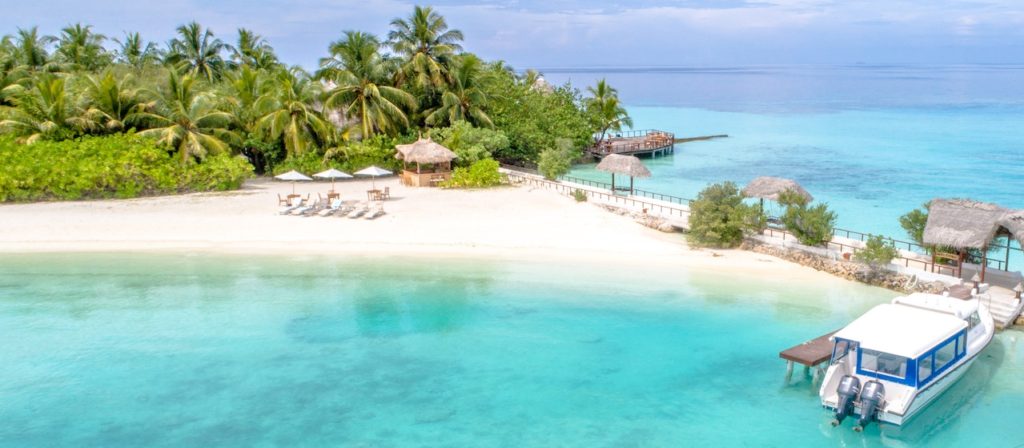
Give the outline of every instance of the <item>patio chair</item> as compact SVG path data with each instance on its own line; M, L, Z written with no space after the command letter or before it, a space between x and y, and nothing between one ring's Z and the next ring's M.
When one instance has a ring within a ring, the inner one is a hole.
M390 187L386 186L385 186L383 191L382 194L382 200L385 200L390 199Z
M288 198L284 197L282 197L278 192L277 196L279 201L279 206L289 206L290 202Z

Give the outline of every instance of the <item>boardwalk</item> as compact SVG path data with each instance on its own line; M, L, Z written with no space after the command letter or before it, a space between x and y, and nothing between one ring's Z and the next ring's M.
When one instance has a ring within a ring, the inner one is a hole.
M673 133L657 130L641 130L618 133L607 137L599 143L585 150L594 157L601 158L610 154L637 155L645 155L658 156L674 152L675 137Z

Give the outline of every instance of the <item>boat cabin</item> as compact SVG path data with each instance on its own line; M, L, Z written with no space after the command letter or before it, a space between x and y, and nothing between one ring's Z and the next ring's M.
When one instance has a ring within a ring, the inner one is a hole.
M848 362L855 363L856 375L873 378L922 389L966 356L968 331L980 324L977 301L940 301L941 297L925 294L914 294L896 299L890 304L881 305L872 309L833 336L834 346L831 364L837 364L851 357Z

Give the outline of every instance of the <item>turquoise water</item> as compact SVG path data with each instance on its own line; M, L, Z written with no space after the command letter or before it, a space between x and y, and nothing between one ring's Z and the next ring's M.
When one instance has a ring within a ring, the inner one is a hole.
M230 257L158 255L6 255L0 262L0 446L344 446L348 447L479 446L783 446L788 447L855 446L1015 446L1024 442L1016 427L1024 394L1024 348L1015 332L1002 333L966 377L906 429L871 427L864 435L829 427L808 380L800 376L785 386L779 349L836 328L891 295L885 291L830 279L810 283L752 278L741 281L711 273L487 261Z
M618 89L638 129L666 129L680 136L729 134L730 138L678 145L674 156L645 161L654 175L637 183L637 188L693 199L706 184L730 180L742 185L759 175L793 178L839 213L838 226L848 229L906 239L897 217L935 198L966 197L1016 208L1024 207L1024 65L936 66L856 66L788 66L626 69L602 68L550 72L548 76L555 84L570 80L576 85L589 85L602 77ZM575 168L572 175L608 182L610 177L588 165ZM1024 255L1018 253L1011 265L1016 271L1024 267Z

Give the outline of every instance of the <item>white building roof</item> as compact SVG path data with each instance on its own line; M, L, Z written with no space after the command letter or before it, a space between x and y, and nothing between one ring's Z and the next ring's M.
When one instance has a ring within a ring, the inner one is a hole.
M967 323L956 315L897 303L876 306L835 334L834 338L840 338L859 342L861 348L866 348L909 358L916 358L939 343L951 337L966 327Z

